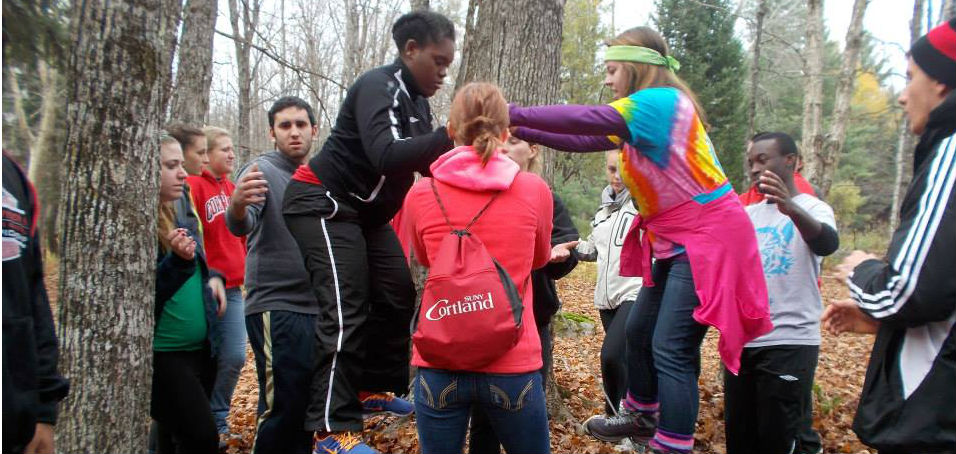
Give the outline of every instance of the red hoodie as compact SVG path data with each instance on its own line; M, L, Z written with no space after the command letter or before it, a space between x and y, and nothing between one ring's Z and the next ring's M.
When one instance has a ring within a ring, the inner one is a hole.
M203 242L209 268L219 271L224 276L226 288L240 287L244 281L246 248L245 237L236 237L228 231L225 220L225 213L235 186L227 177L218 179L205 168L200 176L189 175L186 182L190 185L192 200L203 227Z
M542 368L540 341L534 319L532 299L531 271L546 265L550 258L553 202L550 190L542 178L527 172L520 172L517 164L497 152L484 167L474 149L468 145L453 149L440 157L429 167L453 225L464 227L488 201L494 191L503 191L470 230L481 239L490 254L505 268L523 296L522 333L517 344L500 358L484 368L472 372L497 373L526 373ZM402 227L419 262L426 267L433 260L443 238L450 232L426 178L415 183L404 201ZM413 347L412 364L419 367L433 367L423 360Z

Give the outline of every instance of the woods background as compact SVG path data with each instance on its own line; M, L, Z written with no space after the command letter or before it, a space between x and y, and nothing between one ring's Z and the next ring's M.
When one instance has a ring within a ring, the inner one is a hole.
M899 197L910 177L913 144L895 99L904 82L900 67L889 63L908 49L909 43L883 43L863 26L865 16L880 0L829 0L851 17L846 29L827 29L824 0L655 0L648 23L612 13L621 10L614 0L111 0L4 0L3 5L3 146L28 168L41 202L43 242L50 261L58 265L58 328L62 352L61 367L74 384L57 431L59 446L66 451L132 452L145 445L149 389L155 242L155 195L158 184L158 133L171 121L224 127L233 133L240 165L270 148L266 110L281 95L299 95L314 104L319 123L318 148L329 133L346 89L360 73L396 58L389 28L397 17L412 8L432 8L456 22L458 53L445 87L431 100L437 123L444 123L455 87L474 79L498 82L509 101L525 104L610 102L610 91L603 88L602 41L627 28L644 24L661 30L682 67L679 74L697 93L708 115L711 136L725 170L740 193L747 189L744 141L756 131L785 131L800 139L805 174L834 208L842 233L842 252L858 248L881 253L897 218ZM544 176L564 200L583 237L591 231L588 223L603 187L603 154L577 155L548 152ZM914 39L956 13L956 0L905 0L913 9L896 24Z

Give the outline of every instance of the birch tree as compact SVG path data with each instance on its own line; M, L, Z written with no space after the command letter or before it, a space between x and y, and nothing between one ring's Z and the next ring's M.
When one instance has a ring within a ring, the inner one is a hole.
M828 133L823 140L822 147L816 147L816 139L814 150L816 156L808 162L811 180L815 182L824 196L829 192L846 137L847 124L849 120L850 106L863 37L863 18L870 0L855 0L850 24L846 36L842 62L837 87L834 110L831 117L831 126Z
M909 132L909 125L908 118L904 112L900 116L900 124L898 134L897 147L894 159L895 169L895 174L888 231L892 235L899 221L900 209L900 199L904 186L903 182L904 168L904 158L907 149L911 148L912 142ZM925 4L925 0L914 0L913 13L910 23L910 46L921 36L921 24L923 20L923 13Z

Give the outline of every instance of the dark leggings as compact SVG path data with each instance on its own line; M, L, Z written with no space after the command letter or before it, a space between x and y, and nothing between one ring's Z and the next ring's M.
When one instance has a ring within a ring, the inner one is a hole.
M209 398L215 379L215 364L207 350L192 351L154 352L153 361L153 375L151 413L157 424L158 448L157 452L161 454L176 453L218 453L218 434L209 403Z
M620 403L624 396L627 386L626 339L626 321L635 301L626 301L616 308L607 310L599 310L605 332L605 336L602 346L600 359L602 374L602 382L605 395L605 413L609 415L617 414Z

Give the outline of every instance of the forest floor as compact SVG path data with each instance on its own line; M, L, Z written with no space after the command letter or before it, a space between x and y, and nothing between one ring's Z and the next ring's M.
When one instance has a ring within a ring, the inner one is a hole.
M851 427L873 339L869 336L846 334L834 336L824 331L814 390L814 427L822 436L825 453L869 453L852 432ZM574 420L551 422L551 446L554 453L608 453L631 452L628 447L599 441L583 433L580 425L586 418L603 412L603 397L600 387L599 355L604 334L599 325L592 336L576 337L556 337L554 349L554 370L557 383L567 391L569 396L565 401ZM717 338L715 330L709 330L702 351L702 372L700 378L700 409L695 437L695 453L724 453L722 369L717 352ZM233 399L230 419L232 431L239 436L230 441L228 453L233 454L249 453L254 439L258 389L252 352L248 349L246 364L242 371ZM366 420L367 436L375 448L384 453L419 453L414 418L379 417ZM584 315L596 321L600 318L592 302L595 278L594 264L582 263L573 273L557 282L564 311ZM824 301L847 297L846 287L832 277L825 274L823 280ZM52 301L56 301L57 269L48 261L46 280Z

